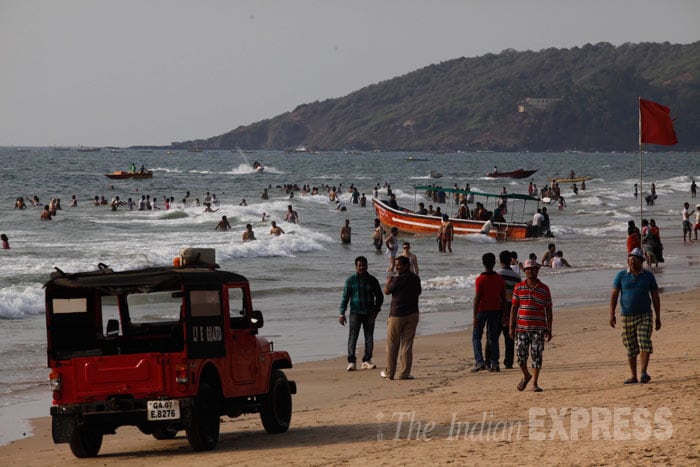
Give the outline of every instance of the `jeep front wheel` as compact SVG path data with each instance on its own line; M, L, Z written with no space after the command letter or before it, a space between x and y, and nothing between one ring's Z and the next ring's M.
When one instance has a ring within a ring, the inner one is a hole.
M284 373L279 370L273 370L270 379L270 384L268 392L263 398L260 413L261 418L264 428L267 432L272 434L286 432L290 424L292 413L292 404L291 389L288 381Z
M96 427L83 424L75 428L69 442L70 448L73 454L78 458L87 458L97 456L103 440L103 433Z
M220 430L219 408L220 404L220 399L219 392L212 387L209 383L203 382L200 387L199 392L195 399L191 414L186 423L185 428L188 441L194 451L201 451L212 450L218 442Z

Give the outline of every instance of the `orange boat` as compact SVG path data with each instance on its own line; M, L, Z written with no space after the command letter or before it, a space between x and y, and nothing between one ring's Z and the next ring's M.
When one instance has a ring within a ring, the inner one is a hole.
M111 179L128 179L132 178L139 179L150 179L153 175L153 171L141 171L135 172L118 170L111 173L104 175Z
M378 218L383 226L388 229L396 226L401 232L415 234L437 234L441 224L441 218L433 215L421 215L404 208L396 209L389 206L387 202L373 198L373 205ZM531 223L521 222L492 222L493 226L488 235L499 240L521 240L541 236L537 229L532 227ZM455 235L479 234L487 221L450 217L454 230ZM417 190L441 190L447 193L469 194L481 196L521 200L525 201L530 200L537 201L537 198L526 195L513 194L501 195L489 194L478 192L469 192L457 189L434 187L416 187Z

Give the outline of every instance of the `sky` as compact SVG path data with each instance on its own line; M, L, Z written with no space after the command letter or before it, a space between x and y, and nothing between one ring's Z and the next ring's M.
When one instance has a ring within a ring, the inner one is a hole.
M605 42L615 45L644 42L690 43L700 40L700 0L230 0L0 0L0 146L32 146L69 145L102 146L167 145L174 141L208 138L292 110L301 104L344 96L365 86L398 76L432 64L460 57L474 57L507 49L536 51L552 47L565 48Z

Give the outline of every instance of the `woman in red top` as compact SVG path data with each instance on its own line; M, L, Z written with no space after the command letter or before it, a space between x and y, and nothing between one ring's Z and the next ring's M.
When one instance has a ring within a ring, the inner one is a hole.
M639 230L632 219L628 223L627 251L628 255L634 248L641 248L641 234Z

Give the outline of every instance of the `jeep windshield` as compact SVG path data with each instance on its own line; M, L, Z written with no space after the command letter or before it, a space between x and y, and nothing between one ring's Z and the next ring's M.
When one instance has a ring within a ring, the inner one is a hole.
M185 343L185 330L183 324L187 314L200 319L221 314L220 295L220 284L227 282L244 282L242 276L221 271L201 270L173 271L170 267L137 272L116 273L107 270L69 275L55 273L46 285L46 297L49 355L51 359L62 360L75 357L142 353L149 352L178 352L183 350Z

